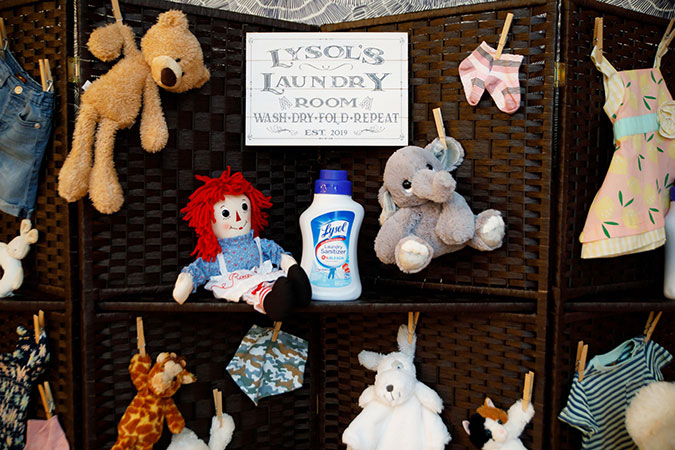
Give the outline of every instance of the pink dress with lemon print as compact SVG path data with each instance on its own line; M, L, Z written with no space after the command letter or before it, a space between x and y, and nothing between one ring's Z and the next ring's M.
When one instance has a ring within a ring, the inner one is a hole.
M651 250L665 244L664 217L669 206L669 188L675 181L675 141L671 135L669 116L673 101L658 67L617 72L604 56L599 63L595 47L590 57L603 74L606 102L603 108L613 124L615 152L605 179L591 206L580 240L582 244L582 258L611 257Z

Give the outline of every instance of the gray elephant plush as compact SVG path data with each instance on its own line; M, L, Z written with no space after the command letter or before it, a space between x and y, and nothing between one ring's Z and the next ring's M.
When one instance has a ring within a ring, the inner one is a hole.
M382 186L377 197L383 210L380 216L381 228L375 240L376 255L385 264L396 263L400 270L406 273L416 273L426 268L434 257L460 250L467 245L482 251L490 251L500 247L504 238L505 224L499 211L488 209L475 216L463 197L455 192L456 182L449 172L458 167L463 160L464 150L457 140L447 137L447 151L438 138L426 147L408 146L397 150L388 160L385 167Z

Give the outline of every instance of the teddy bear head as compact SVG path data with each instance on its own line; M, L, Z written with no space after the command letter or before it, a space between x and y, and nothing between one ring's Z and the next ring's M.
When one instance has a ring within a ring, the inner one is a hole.
M402 324L399 329L397 338L399 351L390 353L386 355L364 350L359 353L359 362L366 368L377 372L374 385L376 400L390 407L399 405L404 403L414 395L417 383L415 366L413 362L416 342L416 338L413 334L412 344L408 342L408 327Z
M166 398L173 396L182 384L189 384L196 381L196 377L185 369L186 363L182 357L177 357L176 353L167 353L165 352L158 355L156 363L150 371L148 377L150 389L156 396Z
M27 254L30 248L30 245L38 241L38 231L35 229L31 229L31 220L25 219L21 221L20 230L20 235L11 240L7 246L7 252L9 256L17 260L23 259Z
M201 47L196 37L190 32L187 18L183 12L176 10L170 10L159 15L157 23L148 30L141 41L141 49L146 62L151 68L152 77L159 86L171 92L181 93L191 89L202 87L211 76L204 64Z
M464 156L464 149L454 138L446 137L446 150L438 138L425 147L409 146L400 149L391 155L385 166L382 186L379 193L379 200L384 209L380 218L381 224L399 208L407 208L419 206L430 201L438 203L443 203L448 201L454 193L456 182L449 173L461 164Z

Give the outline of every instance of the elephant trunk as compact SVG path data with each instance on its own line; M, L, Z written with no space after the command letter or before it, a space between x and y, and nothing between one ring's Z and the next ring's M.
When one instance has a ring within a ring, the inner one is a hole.
M449 172L428 170L424 169L417 172L414 176L412 182L412 187L414 195L436 203L444 203L449 201L455 191L456 186L456 182Z

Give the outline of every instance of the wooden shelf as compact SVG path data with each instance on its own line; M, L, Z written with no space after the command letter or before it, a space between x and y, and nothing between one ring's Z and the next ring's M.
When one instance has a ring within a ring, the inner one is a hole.
M630 290L617 294L604 294L567 301L564 305L564 312L594 312L601 313L624 312L675 311L675 300L671 300L664 297L661 292L655 290L651 290L647 292L638 290Z
M39 301L32 298L28 298L21 296L17 296L7 299L0 299L0 311L4 312L9 311L17 311L21 312L28 311L32 311L36 312L41 309L47 311L65 311L66 305L64 301Z

